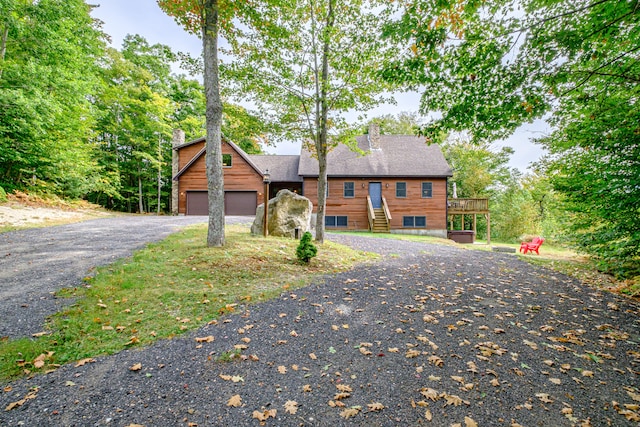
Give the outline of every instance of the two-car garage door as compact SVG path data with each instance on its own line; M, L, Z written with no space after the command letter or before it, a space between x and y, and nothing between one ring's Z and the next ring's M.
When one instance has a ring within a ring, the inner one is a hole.
M255 215L257 204L257 193L254 191L225 191L225 215ZM186 215L208 215L208 196L206 191L187 191L186 196Z

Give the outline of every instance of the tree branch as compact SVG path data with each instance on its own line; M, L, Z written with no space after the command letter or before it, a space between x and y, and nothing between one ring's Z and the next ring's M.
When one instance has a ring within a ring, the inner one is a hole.
M587 76L582 81L577 84L572 88L562 93L562 97L573 91L577 89L586 83L595 73L627 55L636 51L640 50L640 46L636 46L636 47L628 51L622 53L609 61L606 62L593 70L591 70Z

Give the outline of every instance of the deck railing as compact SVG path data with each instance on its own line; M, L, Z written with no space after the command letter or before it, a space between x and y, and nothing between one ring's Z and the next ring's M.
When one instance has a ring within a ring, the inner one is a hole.
M448 214L479 213L485 213L489 212L488 199L482 198L465 198L467 199L459 198L455 198L451 199L448 199Z

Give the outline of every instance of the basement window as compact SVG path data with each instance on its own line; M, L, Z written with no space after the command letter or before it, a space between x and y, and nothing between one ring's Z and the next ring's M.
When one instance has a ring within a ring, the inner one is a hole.
M406 228L426 228L426 216L403 216L403 227Z
M325 218L325 227L347 227L348 225L348 217L346 216L332 216L326 215Z

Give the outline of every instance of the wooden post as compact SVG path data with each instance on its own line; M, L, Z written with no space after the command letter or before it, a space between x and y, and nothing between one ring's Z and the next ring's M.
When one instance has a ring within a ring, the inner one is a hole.
M269 193L270 175L267 168L263 176L264 188L264 205L263 228L263 233L264 237L268 237L268 211Z
M477 215L475 212L473 215L473 229L474 235L477 231Z
M486 214L487 222L487 245L490 245L491 241L490 240L490 213L488 213Z

